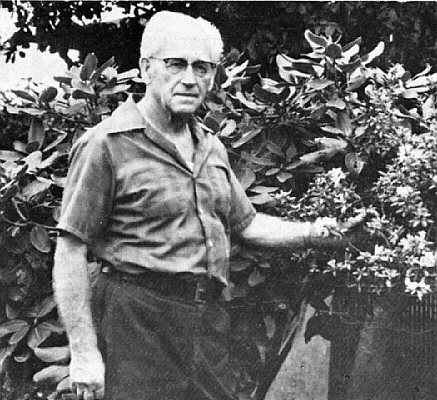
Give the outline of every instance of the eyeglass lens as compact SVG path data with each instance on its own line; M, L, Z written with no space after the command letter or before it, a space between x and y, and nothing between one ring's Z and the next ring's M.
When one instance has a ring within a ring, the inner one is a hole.
M180 58L165 58L164 61L169 72L173 74L178 74L183 72L187 69L189 64L187 60ZM191 65L194 73L199 77L203 77L209 74L212 70L212 66L210 63L202 61L198 61L191 63Z

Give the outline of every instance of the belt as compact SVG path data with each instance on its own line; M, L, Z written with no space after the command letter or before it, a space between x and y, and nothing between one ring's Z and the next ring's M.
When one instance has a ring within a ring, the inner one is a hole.
M204 304L213 302L219 298L225 285L215 278L206 276L200 276L192 274L178 274L174 275L147 270L138 274L127 273L114 269L112 266L104 265L100 271L113 280L120 282L126 282L155 291L159 294L165 296L179 299L193 303Z

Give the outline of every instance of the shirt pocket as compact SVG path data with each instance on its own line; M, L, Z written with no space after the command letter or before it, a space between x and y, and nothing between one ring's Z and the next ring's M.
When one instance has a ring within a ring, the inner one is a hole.
M183 189L181 179L173 176L165 176L158 174L154 174L146 173L135 177L131 195L131 199L133 203L133 207L147 220L151 220L160 219L164 221L174 219L181 216L186 210L188 205L187 196Z
M217 163L218 164L209 165L207 168L207 172L209 180L211 187L211 192L212 196L210 200L214 210L216 212L222 216L227 217L230 211L231 201L231 192L230 179L229 172L225 165Z

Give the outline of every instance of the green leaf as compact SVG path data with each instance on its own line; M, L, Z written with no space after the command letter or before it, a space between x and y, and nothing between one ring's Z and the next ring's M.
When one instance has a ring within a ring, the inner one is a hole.
M279 147L276 143L269 141L266 143L266 147L270 152L279 156L282 158L284 158L286 157L284 152L283 151L280 146Z
M36 102L36 98L27 92L22 90L11 90L12 93L23 99L31 102L34 103Z
M233 119L228 119L223 129L220 130L220 137L227 137L233 134L234 133L237 127L237 124L235 120Z
M32 117L31 125L30 126L28 136L28 143L34 142L38 143L39 147L33 151L38 149L42 144L45 138L45 131L43 122L41 118L36 117Z
M362 60L359 58L354 61L343 66L342 67L343 72L351 74L352 73L358 68L362 65Z
M28 165L27 173L33 173L37 171L42 160L42 152L40 151L34 151L22 160Z
M53 183L51 180L44 178L39 177L35 179L37 180L32 181L26 186L22 189L22 194L27 201L29 201L35 196L41 194L50 188Z
M257 268L256 267L250 275L248 281L248 283L250 287L254 287L264 282L265 282L266 278L261 272L260 269Z
M63 362L67 362L70 358L70 350L68 345L63 347L52 347L40 348L38 347L34 348L34 352L37 357L44 362L51 363L58 362L62 363Z
M252 192L261 194L264 193L271 193L277 191L278 189L279 188L275 187L257 186L254 187L250 189Z
M116 83L117 81L117 72L116 68L112 67L106 67L102 72L102 76L108 81L114 80L114 78Z
M47 113L47 111L42 109L28 108L22 108L22 112L24 112L24 113L32 116L36 116L40 117L46 115Z
M307 86L310 88L317 90L321 90L326 88L327 87L332 85L336 83L335 82L331 80L327 79L315 79L308 82L307 81Z
M0 374L4 373L3 372L5 360L12 354L15 349L17 345L15 344L16 345L11 345L1 348L0 349Z
M326 106L331 107L342 110L346 108L346 103L341 99L334 99L336 100L331 100L326 103Z
M117 79L118 83L121 83L123 81L134 80L132 79L138 78L140 72L138 68L134 68L132 69L127 71L119 74L117 75Z
M312 153L305 154L300 157L300 159L303 163L310 164L314 164L318 163L323 160L326 159L326 152L322 150L323 151L310 152Z
M33 381L37 383L47 382L48 383L56 383L60 382L68 376L69 376L69 366L52 365L40 371L33 376Z
M95 96L95 92L93 88L90 84L85 83L78 79L74 78L72 80L72 87L77 90L73 92L73 98L81 98L79 97L75 97L75 93L78 91L85 94L93 96L94 94ZM88 96L84 98L88 98L90 96Z
M85 81L89 80L92 75L96 69L98 64L98 60L94 53L89 53L86 57L80 72L80 80Z
M20 313L20 312L19 308L15 306L15 307L8 303L6 305L6 315L9 320L16 319L17 319Z
M322 36L316 35L309 30L306 30L304 34L305 38L313 49L325 48L327 47L329 43L326 38Z
M58 90L54 87L50 86L44 90L43 91L39 97L39 101L42 103L49 103L55 99L58 93Z
M215 133L219 132L220 128L220 122L216 119L212 113L208 113L204 119L203 120L203 124L208 128L214 133Z
M237 148L241 146L247 142L251 140L259 134L262 130L262 128L255 128L255 129L245 132L238 140L233 143L232 142L232 147L235 148Z
M235 94L235 98L236 98L244 105L248 108L252 110L260 112L266 109L267 106L259 104L258 104L255 102L247 99L244 94L240 91L239 91Z
M294 176L290 173L286 172L282 172L276 176L277 180L282 183L283 183L292 178Z
M20 152L26 154L27 154L27 145L24 143L20 141L17 140L13 142L13 148L15 151Z
M20 160L23 158L23 155L15 151L1 150L0 151L0 160L12 162Z
M11 320L13 321L8 321L0 325L0 338L7 335L11 333L14 333L22 329L27 326L29 326L27 322L23 320Z
M67 183L67 177L58 176L53 174L51 175L51 179L52 179L54 184L59 187L64 188L66 187Z
M67 132L62 132L62 133L58 135L56 139L46 147L43 150L43 152L46 152L54 148L59 144L61 143L67 138L68 134Z
M243 259L238 259L236 260L231 260L230 263L230 268L232 272L240 272L245 270L248 268L252 265L252 261Z
M270 194L266 193L262 193L255 196L250 196L249 199L253 204L259 205L263 205L275 202L275 200Z
M26 325L24 325L11 336L8 342L11 345L17 344L26 336L30 329L30 326L26 321Z
M32 228L32 229L30 233L30 240L33 246L38 250L43 253L49 253L51 250L51 242L50 238L46 229L38 225L37 225Z
M61 321L59 320L50 320L42 323L42 325L46 326L48 328L54 333L61 333L65 332L65 328ZM100 267L99 270L100 272Z
M323 149L324 148L333 148L339 150L343 150L347 148L348 144L349 143L345 140L341 139L337 139L325 137L323 138L317 138L316 137L315 142L321 144Z
M64 153L58 151L54 151L51 156L42 161L39 167L40 169L44 169L51 166L55 161L65 153Z
M353 41L349 43L344 46L343 47L343 52L347 52L350 49L356 45L361 45L362 41L362 39L363 38L359 37Z
M36 317L39 318L45 316L51 312L57 306L57 302L53 296L50 296L42 301L39 307ZM50 324L47 326L51 326Z
M280 172L281 170L280 168L274 167L276 168L271 168L266 171L265 174L267 176L275 175L276 174Z
M361 58L362 61L364 65L366 65L382 54L385 48L385 46L384 42L381 41L373 50Z
M102 73L106 68L115 66L115 58L114 56L112 57L99 67L98 67L92 75L90 80L93 85L100 77L101 77Z
M42 324L39 325L33 328L33 329L30 333L28 339L28 346L33 349L37 347L47 339L52 333L52 331L47 326L42 323Z
M364 160L363 160L359 157L357 153L347 153L345 156L345 165L347 169L351 172L356 175L360 174L365 164Z
M266 90L262 88L259 84L255 84L253 88L253 92L258 99L266 103L277 103L279 98L278 94L273 93Z
M352 126L351 121L349 115L347 111L342 111L337 113L336 122L336 127L342 131L348 138L352 132Z

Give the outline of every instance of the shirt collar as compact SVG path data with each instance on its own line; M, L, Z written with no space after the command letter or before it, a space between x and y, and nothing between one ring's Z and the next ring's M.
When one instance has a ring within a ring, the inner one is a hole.
M114 111L110 117L102 121L98 126L107 132L114 134L139 129L144 130L145 135L156 144L168 152L174 153L175 147L157 131L144 119L131 95L127 100ZM205 162L211 149L211 135L203 130L193 116L188 123L192 133L195 135L198 141L195 162L194 173L196 176Z

